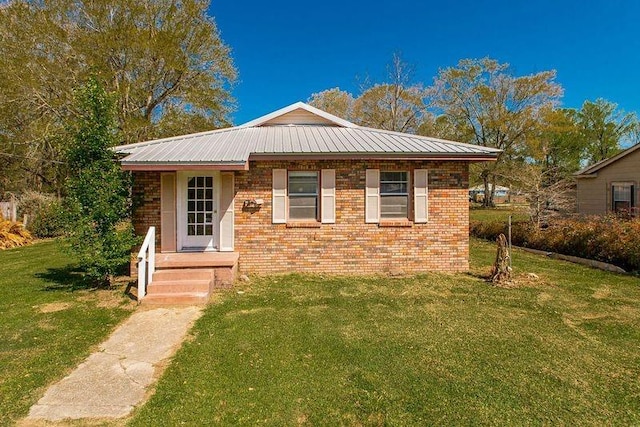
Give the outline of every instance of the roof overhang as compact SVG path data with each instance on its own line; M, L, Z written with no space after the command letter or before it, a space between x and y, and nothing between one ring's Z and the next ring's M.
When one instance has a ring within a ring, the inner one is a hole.
M248 162L226 163L208 163L204 162L192 163L169 163L147 162L133 162L129 163L125 162L121 162L122 169L130 171L172 171L195 170L219 170L223 171L248 170L249 166Z
M596 172L619 160L620 159L640 149L640 142L634 145L609 158L596 163L585 168L579 171L574 174L577 178L587 178L592 176L596 178L595 172Z
M462 155L448 154L432 154L428 153L424 154L408 153L338 153L334 154L318 153L293 153L289 154L275 153L252 153L249 157L249 161L259 161L282 160L290 161L301 160L389 160L426 161L430 160L435 161L460 161L477 162L496 161L496 156L488 154L471 155L469 154Z

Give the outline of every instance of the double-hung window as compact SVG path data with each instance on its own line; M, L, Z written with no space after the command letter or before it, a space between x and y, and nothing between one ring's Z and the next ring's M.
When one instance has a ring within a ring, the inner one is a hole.
M319 211L319 179L317 171L290 171L288 174L288 187L289 207L288 218L292 220L317 220Z
M612 210L615 212L630 212L635 205L634 196L634 185L629 183L617 183L612 185Z
M409 215L409 180L407 171L380 171L380 218L385 219L407 219Z
M272 220L274 224L294 222L297 226L302 224L307 225L312 222L333 224L336 219L336 180L335 169L322 169L318 171L289 171L285 169L273 169L272 194Z
M399 225L428 223L428 201L429 197L428 190L428 169L415 169L411 172L407 171L388 171L376 169L367 169L365 175L365 223L377 223L386 225L400 223Z

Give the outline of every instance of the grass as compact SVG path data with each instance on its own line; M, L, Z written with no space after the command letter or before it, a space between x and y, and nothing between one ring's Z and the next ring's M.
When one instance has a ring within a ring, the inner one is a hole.
M111 331L132 309L131 303L123 297L122 290L117 291L88 289L73 268L73 258L64 252L60 241L48 241L29 246L0 252L0 425L6 425L26 415L29 407L40 398L49 384L60 379L88 355L95 345L102 341Z
M470 221L501 221L506 223L510 214L512 217L512 221L524 221L529 219L526 208L527 207L515 205L503 205L492 208L484 208L479 205L470 206Z
M516 251L513 258L517 278L511 288L490 287L483 279L495 254L493 244L472 240L472 273L454 275L432 274L412 278L289 276L256 278L248 285L220 295L194 327L192 339L180 349L149 402L135 412L130 425L369 425L526 424L640 424L640 279L617 275Z

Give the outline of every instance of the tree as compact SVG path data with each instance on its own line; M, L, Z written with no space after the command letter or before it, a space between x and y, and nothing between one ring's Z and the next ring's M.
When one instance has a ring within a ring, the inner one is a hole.
M585 101L577 116L583 137L587 144L585 156L588 163L592 164L610 157L621 151L621 143L628 138L633 139L639 126L636 116L632 113L625 113L619 110L616 104L602 99L598 99L594 102Z
M495 163L482 163L475 170L485 187L485 206L493 206L493 196L497 177L502 173L508 173L508 163L517 158L519 152L523 151L527 141L538 132L541 112L554 106L562 93L562 89L555 81L555 71L546 71L531 75L516 77L512 75L508 64L501 64L490 58L461 60L456 67L452 67L441 70L428 91L430 103L437 113L445 116L449 124L457 129L456 133L461 141L503 150Z
M77 255L81 266L89 279L98 284L107 284L120 267L129 261L130 251L136 240L131 223L127 221L130 217L129 183L126 175L121 170L110 147L118 139L114 107L114 97L108 95L96 79L91 79L77 91L76 98L77 118L71 125L70 133L72 136L67 153L67 161L74 174L67 181L67 197L65 201L66 223L72 249Z
M388 67L388 82L374 85L364 90L354 103L353 112L355 120L361 125L375 128L408 133L416 133L421 124L426 113L426 106L424 102L425 91L420 85L412 83L412 71L410 66L402 60L398 54L394 54L391 63Z
M41 1L14 0L0 9L0 160L0 165L5 166L14 173L13 179L25 187L59 190L66 174L63 165L58 162L65 149L65 123L75 115L72 89L92 75L110 92L114 93L118 128L123 142L134 142L151 138L223 127L230 124L228 116L234 105L228 90L236 76L228 48L222 41L214 21L207 13L209 2L205 0L120 0L104 1L59 0Z
M552 182L567 178L580 169L582 156L586 146L585 140L582 136L578 122L578 113L572 109L549 109L541 112L540 118L541 122L538 135L529 139L525 155L530 162L539 165Z
M539 228L548 224L553 218L562 216L575 211L575 189L573 181L570 177L558 177L556 168L546 168L544 164L538 164L531 161L520 165L517 172L513 174L510 182L524 193L528 204L528 210L531 222Z
M349 92L343 91L336 87L312 94L308 100L310 105L346 120L353 120L353 110L354 98Z
M577 123L577 111L570 109L548 109L541 111L539 132L528 140L521 155L522 159L517 164L517 171L513 171L509 182L525 194L529 207L531 221L539 227L549 222L551 218L575 211L575 194L572 174L579 170L581 165L581 156L585 145Z

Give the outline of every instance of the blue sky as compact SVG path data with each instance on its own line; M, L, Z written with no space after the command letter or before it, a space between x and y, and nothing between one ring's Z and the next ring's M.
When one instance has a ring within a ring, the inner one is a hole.
M386 76L386 67L395 51L415 68L414 80L429 85L440 68L454 66L460 59L489 57L511 64L516 76L552 69L557 70L557 80L564 88L563 106L577 108L587 99L603 98L618 103L621 110L640 112L640 0L581 1L543 0L446 1L371 0L367 1L327 0L313 2L237 0L213 0L209 11L215 19L226 44L230 46L240 76L232 92L238 103L233 122L239 124L297 101L306 101L312 93L335 87L357 94L362 81L367 77L373 82L382 82Z

